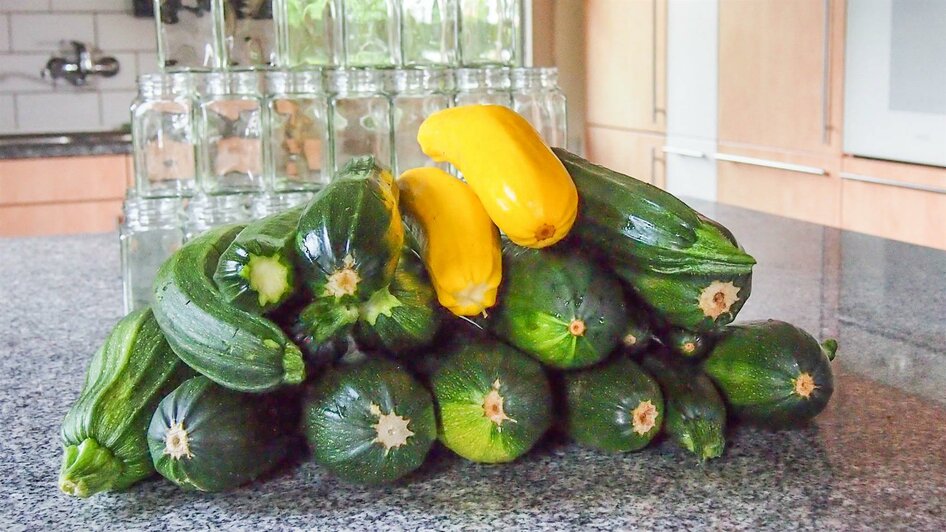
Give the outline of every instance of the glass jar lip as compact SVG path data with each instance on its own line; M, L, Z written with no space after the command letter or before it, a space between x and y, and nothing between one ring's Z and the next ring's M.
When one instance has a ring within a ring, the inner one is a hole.
M553 87L557 86L558 73L558 69L554 67L517 67L510 70L510 77L513 88L520 88Z
M510 69L507 67L480 67L476 68L462 68L456 69L456 87L461 90L480 89L507 89L511 86Z
M147 198L134 195L129 195L124 201L123 207L124 217L124 225L134 228L155 228L153 229L179 227L183 221L184 203L182 197L165 197Z
M412 68L408 67L393 69L385 71L385 90L390 93L401 94L422 94L450 90L455 84L455 70L450 68L437 68L433 69L423 68Z
M188 73L178 72L158 72L142 74L137 77L137 83L139 88L139 92L143 94L162 95L184 95L192 91L194 87L194 80Z
M324 73L322 68L307 68L296 70L278 70L268 71L265 76L266 95L303 93L310 94L324 94Z
M242 70L238 71L217 71L206 74L204 81L201 85L201 90L204 94L215 95L235 94L236 95L252 95L257 96L261 94L261 87L264 75L264 70Z
M383 91L384 87L384 82L385 70L370 68L361 69L349 68L340 68L338 69L328 69L324 71L326 85L332 93L338 94L351 93L379 93Z

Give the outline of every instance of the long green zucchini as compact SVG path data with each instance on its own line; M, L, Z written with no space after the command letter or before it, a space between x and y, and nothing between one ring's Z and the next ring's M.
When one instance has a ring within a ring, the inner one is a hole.
M222 253L242 229L244 225L228 225L212 229L186 244L162 265L155 280L154 314L175 353L190 366L224 387L245 392L264 392L289 384L298 384L304 379L305 369L301 352L272 321L231 306L217 289L211 277Z
M64 450L59 482L60 489L69 495L87 497L99 492L124 489L154 473L148 450L146 435L152 412L163 396L191 373L170 348L150 309L142 309L126 316L114 328L103 345L92 357L81 393L66 415L62 425L61 438Z

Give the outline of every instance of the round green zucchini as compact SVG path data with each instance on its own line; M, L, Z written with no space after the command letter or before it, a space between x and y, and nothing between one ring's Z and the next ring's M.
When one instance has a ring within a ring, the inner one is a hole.
M664 420L664 400L658 384L634 362L624 356L605 365L564 374L566 399L566 425L569 436L580 444L608 452L623 452L634 451L644 448L658 433Z
M715 337L709 333L699 333L676 328L670 328L661 335L661 343L673 353L686 358L698 358L704 356L712 347Z
M290 429L293 425L286 414L293 408L281 409L274 396L240 394L217 385L206 377L198 376L186 381L162 400L153 416L147 433L151 457L155 467L160 474L182 488L210 492L224 491L238 487L273 469L285 458L290 447Z
M832 339L820 344L808 333L788 323L776 320L743 323L726 327L703 366L739 419L763 425L776 427L800 423L815 417L827 405L834 388L830 361L834 358L838 343Z
M586 257L576 253L569 254L507 246L503 260L506 270L500 296L500 305L487 320L490 329L501 338L545 364L562 369L585 367L603 360L621 341L628 319L621 284L605 270Z
M341 365L318 380L304 403L303 421L305 434L316 462L346 481L361 484L376 484L395 481L421 466L436 438L436 422L430 392L398 364L381 358L367 358L361 362Z
M539 364L513 348L492 340L483 340L475 343L470 343L449 354L432 376L431 384L437 406L441 442L458 455L474 462L487 463L509 462L527 452L546 432L552 422L552 399L548 379Z
M650 346L655 337L653 329L647 312L642 305L633 303L628 305L627 322L624 328L621 337L621 346L623 351L627 354L632 355L646 351Z

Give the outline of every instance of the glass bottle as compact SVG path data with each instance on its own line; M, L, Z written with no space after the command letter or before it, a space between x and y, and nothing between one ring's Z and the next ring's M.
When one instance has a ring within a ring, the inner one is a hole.
M402 64L409 67L418 66L456 66L458 59L458 7L457 0L401 0L401 50Z
M332 94L331 98L333 141L332 161L336 173L353 157L368 155L374 155L380 164L388 168L392 168L392 145L391 103L383 91L383 80L381 71L372 69L363 70L336 70L327 72L328 85Z
M518 65L521 60L521 0L460 0L460 40L461 62L462 66L475 66L496 65L511 66Z
M276 36L273 12L273 0L223 0L223 39L219 42L224 46L221 55L224 64L231 68L245 69L270 67L276 65Z
M417 134L421 124L426 118L435 112L450 107L452 103L452 88L453 80L452 71L433 69L400 69L387 72L387 92L391 95L394 138L394 164L395 176L411 168L426 166L437 166L447 171L447 165L443 163L436 163L423 153L417 140Z
M223 194L258 191L264 189L262 141L262 109L260 89L260 73L252 71L237 72L220 72L208 74L200 98L200 129L199 158L201 189L208 194Z
M215 22L213 4L220 0L192 0L186 3L179 0L154 0L154 8L157 31L158 59L162 68L166 70L208 70L222 66L217 50L218 26Z
M193 115L193 94L190 74L185 73L141 75L138 80L139 93L131 108L135 174L135 189L139 197L146 198L190 195L195 191L197 170L195 161L196 139Z
M273 176L273 188L276 192L295 190L315 190L328 183L332 174L329 119L329 101L323 86L322 72L318 70L280 71L267 73L267 120L265 149L267 172Z
M184 229L185 241L189 241L201 233L211 228L226 224L248 221L251 217L251 210L250 205L253 200L254 194L208 195L203 193L192 197L185 209L186 221Z
M299 192L269 192L257 195L252 201L250 211L252 219L257 219L284 211L307 202L314 196L314 192L308 191L303 191Z
M513 103L513 108L531 123L549 146L565 147L567 142L566 113L566 97L557 84L558 74L556 68L516 68L511 71Z
M343 44L342 37L342 0L274 0L274 16L276 21L278 48L278 66L290 68L308 66L331 67L341 65Z
M491 104L512 107L512 98L510 90L509 69L494 67L485 68L463 68L456 71L456 92L455 102L457 106L477 104Z
M400 61L399 9L397 0L343 0L342 5L343 9L344 65L348 67L389 67L398 65Z
M123 290L123 302L125 314L152 303L152 285L158 269L167 258L183 245L184 235L182 224L182 198L139 198L131 196L124 201L124 220L119 229Z

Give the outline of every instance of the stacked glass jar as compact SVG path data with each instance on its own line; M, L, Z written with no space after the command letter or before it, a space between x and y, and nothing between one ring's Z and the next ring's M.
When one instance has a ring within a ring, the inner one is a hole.
M352 157L371 154L397 174L412 167L436 164L421 151L415 136L422 121L433 112L456 105L490 103L511 107L526 117L552 146L565 144L565 99L557 84L555 69L521 68L520 0L199 0L188 6L169 0L155 0L162 73L139 77L139 95L132 107L136 184L129 190L121 232L126 311L149 301L150 284L158 265L187 239L211 227L261 217L307 201Z

